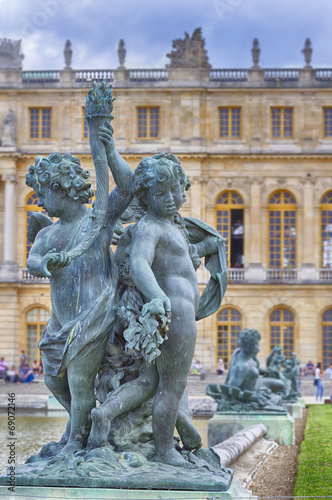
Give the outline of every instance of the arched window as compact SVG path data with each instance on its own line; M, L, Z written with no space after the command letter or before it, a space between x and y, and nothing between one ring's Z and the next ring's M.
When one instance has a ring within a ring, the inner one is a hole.
M222 358L225 364L225 368L227 369L232 352L237 348L239 334L242 329L242 317L240 312L230 306L220 311L217 317L217 338L216 361L217 365L219 358Z
M332 307L323 314L322 321L322 360L324 369L328 368L332 362Z
M28 228L32 212L41 212L45 214L46 214L42 207L38 207L38 199L37 194L33 193L27 198L26 205L26 213L25 236L25 260L24 264L26 267L26 262L28 258L30 250L31 250L32 244L33 243L28 240Z
M226 237L226 252L228 259L228 266L232 268L244 266L244 205L243 200L240 195L233 191L228 191L221 194L218 199L216 205L216 228L225 239Z
M324 195L321 201L321 267L326 268L332 268L332 190Z
M294 352L294 329L295 331L294 314L290 310L284 307L280 307L272 312L270 316L270 351L277 345L281 345L283 349L283 354L287 357L291 357L292 352Z
M32 309L28 312L26 316L27 346L26 354L28 363L31 364L35 360L39 361L40 357L38 346L39 341L42 333L46 327L46 324L50 316L49 312L45 308L37 307Z
M269 239L269 262L268 267L280 269L285 268L292 268L296 267L296 201L292 194L286 191L282 190L273 194L269 200L268 217L269 231L268 229Z

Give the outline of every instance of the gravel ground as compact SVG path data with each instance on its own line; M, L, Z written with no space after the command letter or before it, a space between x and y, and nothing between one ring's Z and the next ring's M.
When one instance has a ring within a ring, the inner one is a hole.
M254 495L258 496L259 499L266 498L277 497L275 498L286 497L293 498L293 491L295 483L297 466L297 459L300 451L300 447L304 437L304 432L307 410L303 410L303 419L295 419L295 445L291 446L279 446L273 454L268 457L264 463L259 469L256 475L253 479L252 484L250 488Z

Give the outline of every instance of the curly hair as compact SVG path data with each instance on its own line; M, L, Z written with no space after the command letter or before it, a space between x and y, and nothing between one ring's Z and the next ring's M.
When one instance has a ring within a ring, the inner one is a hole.
M172 154L160 153L150 157L146 157L141 160L134 173L132 189L132 194L136 196L142 206L146 209L145 196L146 191L151 187L154 179L159 183L164 183L173 178L179 179L184 191L189 190L191 184L182 167L178 158Z
M35 165L30 166L26 175L26 184L34 189L37 196L43 191L43 188L48 187L54 191L59 191L63 192L63 196L67 196L75 201L82 203L87 203L91 197L95 195L90 183L85 181L91 176L88 170L84 171L81 165L79 158L72 156L69 152L63 155L57 152L52 154L45 158L39 155L35 159Z
M253 342L258 341L262 338L260 334L257 330L253 329L246 328L239 333L238 343L239 347L245 349L253 343Z

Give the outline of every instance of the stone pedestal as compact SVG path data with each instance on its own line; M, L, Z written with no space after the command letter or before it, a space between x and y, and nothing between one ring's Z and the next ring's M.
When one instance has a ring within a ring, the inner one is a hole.
M266 439L275 441L279 444L289 445L293 445L295 441L294 434L294 419L289 415L259 414L245 414L241 415L237 414L228 414L220 415L216 414L208 423L208 446L212 447L232 436L239 431L254 424L263 424L267 427Z
M305 408L306 406L305 400L301 397L302 398L298 398L297 403L301 405L302 408Z
M301 419L302 417L302 405L297 402L298 403L283 403L283 406L291 416L295 419Z
M11 493L5 486L0 486L0 496L9 500L30 500L34 498L42 498L45 500L77 499L84 500L105 499L116 500L212 500L229 500L233 499L244 500L257 500L257 496L253 496L251 492L242 487L238 481L233 481L229 491L225 492L182 491L176 490L137 490L98 488L60 488L19 486L15 487L15 493Z

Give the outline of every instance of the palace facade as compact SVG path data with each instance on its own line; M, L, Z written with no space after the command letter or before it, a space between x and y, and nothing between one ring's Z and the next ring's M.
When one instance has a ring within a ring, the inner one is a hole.
M178 156L191 182L191 188L181 214L201 219L217 229L226 238L229 269L229 285L219 312L199 322L196 355L208 371L215 371L219 357L227 362L237 343L238 334L243 327L256 328L262 335L259 358L263 361L274 345L281 344L288 357L295 350L303 363L323 361L325 367L332 362L332 100L332 69L315 69L310 64L310 51L305 52L306 65L300 69L264 69L259 67L259 46L256 40L253 47L253 67L249 69L214 69L209 66L202 36L196 31L185 48L173 45L169 66L162 69L128 69L124 66L125 49L122 41L119 46L119 68L112 70L76 70L71 68L71 49L68 41L65 50L65 69L58 71L22 71L20 43L0 39L0 264L0 323L1 327L0 354L10 363L18 363L21 348L25 349L30 362L39 358L37 343L50 315L49 280L32 277L25 268L30 245L27 236L27 227L31 211L39 210L35 194L25 184L25 176L36 155L47 155L55 151L72 153L80 158L84 168L90 170L93 186L95 181L87 130L83 118L85 97L93 81L105 80L113 85L115 142L117 150L134 169L142 157L162 151L171 152ZM208 279L207 271L201 268L198 272L200 290L204 289Z

